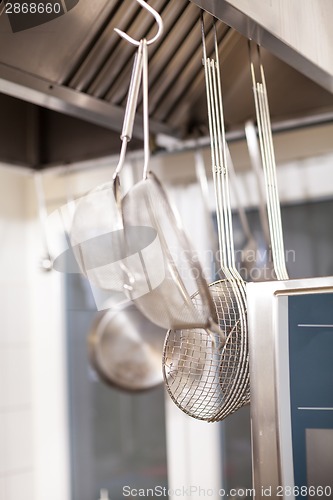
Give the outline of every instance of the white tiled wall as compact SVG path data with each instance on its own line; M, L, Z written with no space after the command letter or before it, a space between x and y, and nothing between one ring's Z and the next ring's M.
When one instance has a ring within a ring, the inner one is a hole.
M31 341L29 299L30 288L27 270L26 190L27 177L0 167L0 233L1 239L0 262L0 500L15 500L34 497L34 467L32 401L31 356Z
M31 398L32 394L31 387L31 349L28 343L12 343L14 344L4 345L0 349L0 371L1 375L0 386L0 392L1 396L0 403L0 410L17 410L31 406Z
M27 471L15 474L7 477L6 484L6 500L9 498L12 499L18 500L22 499L27 500L35 500L34 487L34 475L33 471ZM1 500L1 495L0 499Z
M0 477L0 500L6 500L5 495L5 481L3 477Z
M1 321L0 342L0 346L12 344L29 344L29 323L27 318L29 317L29 302L28 300L30 289L29 285L22 275L18 277L14 275L10 277L9 273L12 271L4 264L0 265L1 279L1 288L0 315ZM10 245L12 242L6 237L5 245ZM22 247L22 255L25 250ZM9 276L5 277L7 273Z
M0 165L0 449L0 500L67 500L69 493L67 450L68 443L66 413L66 368L64 348L64 328L62 316L63 304L62 300L61 277L57 272L45 273L38 266L42 253L40 231L37 218L32 177Z
M3 483L4 482L3 477L4 474L6 469L6 457L5 438L6 433L5 426L5 414L1 412L0 413L0 480L1 478Z
M70 493L69 482L70 473L69 466L69 452L67 395L66 352L65 344L66 332L64 317L64 310L63 275L56 271L46 272L40 269L39 263L44 251L42 244L41 233L36 211L36 198L33 181L30 177L27 188L28 205L30 216L26 224L27 232L27 260L28 280L30 288L28 300L31 340L30 359L31 363L32 395L32 424L34 471L34 483L27 477L20 477L28 489L33 485L33 500L69 500ZM25 442L25 446L28 454L29 443Z
M32 410L15 410L13 411L9 411L3 414L4 420L4 426L6 433L4 441L5 441L5 472L11 475L25 471L33 468L34 462L32 423Z

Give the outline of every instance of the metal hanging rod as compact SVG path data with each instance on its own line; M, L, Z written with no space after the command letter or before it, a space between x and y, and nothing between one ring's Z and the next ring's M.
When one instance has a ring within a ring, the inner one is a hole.
M171 138L169 136L157 135L157 146L164 148L158 149L152 153L153 157L183 153L194 151L201 148L204 149L210 145L210 140L208 136L183 141ZM116 164L119 158L118 154L98 159L93 158L80 162L66 164L46 165L40 167L43 169L44 174L52 174L57 173L60 175L68 175L82 171L87 171L101 167ZM276 122L272 124L272 131L274 134L297 130L304 128L333 123L333 111L324 113ZM226 133L226 139L228 143L246 140L245 129L240 129L234 130ZM128 153L127 156L128 161L133 161L143 159L143 150L137 150Z
M276 134L290 131L299 130L304 128L313 127L326 124L333 123L333 112L327 112L314 115L301 117L293 119L279 121L272 124L272 132ZM158 154L164 154L179 153L194 150L200 147L208 147L210 143L209 137L202 137L202 138L183 141L174 141L175 147L156 153ZM246 129L242 128L226 132L226 138L227 142L234 142L246 140L245 131Z

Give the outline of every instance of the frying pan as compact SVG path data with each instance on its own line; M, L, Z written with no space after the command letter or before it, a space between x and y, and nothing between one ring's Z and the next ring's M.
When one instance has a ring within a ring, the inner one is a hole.
M122 305L111 308L97 314L88 337L88 349L90 362L103 382L112 387L131 392L137 392L147 390L159 385L163 382L161 363L165 330L158 327L146 318L136 307L133 303L128 302Z

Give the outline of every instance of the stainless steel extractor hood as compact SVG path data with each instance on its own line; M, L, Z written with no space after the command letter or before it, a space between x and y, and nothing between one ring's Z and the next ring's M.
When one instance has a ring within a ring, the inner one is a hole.
M246 37L255 41L317 83L332 92L333 88L333 33L331 29L331 21L333 14L333 5L331 0L307 0L301 3L297 0L247 0L191 0L197 5L235 29Z
M4 9L0 17L0 104L3 111L0 115L0 159L40 167L51 163L69 161L119 151L119 137L135 48L118 37L113 28L119 27L137 38L151 35L155 30L154 20L133 0L54 0L51 4L61 5L62 11L50 19L28 20L13 19ZM187 0L152 0L148 2L162 14L165 26L163 37L150 48L150 110L152 134L164 134L180 138L207 133L206 101L201 60L200 7ZM322 87L269 52L262 51L268 82L272 121L301 116L333 112L333 95ZM221 22L219 28L219 42L222 64L222 78L227 130L234 130L243 126L245 120L254 117L254 111L248 61L247 40L241 33ZM142 137L139 102L138 117L134 131L133 147L137 147ZM206 22L208 46L212 48L212 23ZM201 5L207 8L206 1L201 0Z

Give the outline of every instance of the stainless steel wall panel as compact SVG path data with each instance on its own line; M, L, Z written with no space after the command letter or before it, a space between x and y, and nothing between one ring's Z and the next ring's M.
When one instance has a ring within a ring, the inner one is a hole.
M333 91L333 36L331 26L331 19L333 15L333 6L331 0L305 0L301 3L297 0L277 0L264 2L260 0L191 0L203 9L211 13L241 33L246 37L255 40L267 49L290 65L328 90Z
M91 82L99 68L101 68L108 55L119 41L118 37L113 36L114 32L114 22L121 19L123 23L126 21L126 16L130 19L135 11L135 4L134 4L124 12L119 8L123 2L121 0L114 4L114 2L110 2L110 8L112 5L112 8L107 16L101 31L96 33L94 42L89 49L82 61L78 66L77 70L68 75L66 84L70 87L79 91L85 91Z

